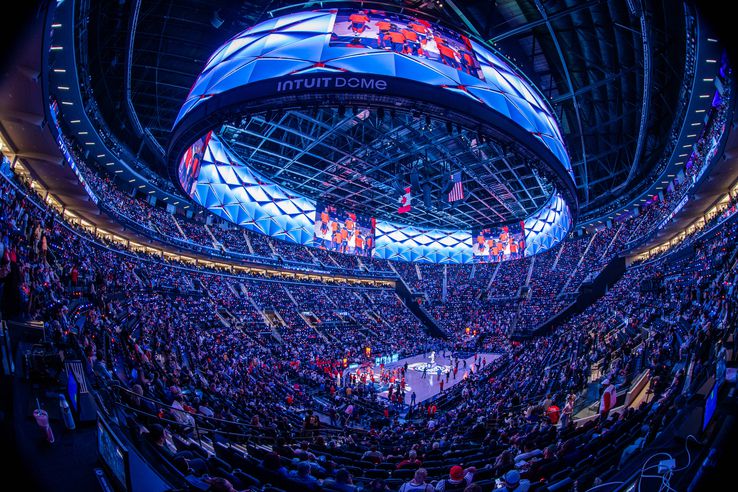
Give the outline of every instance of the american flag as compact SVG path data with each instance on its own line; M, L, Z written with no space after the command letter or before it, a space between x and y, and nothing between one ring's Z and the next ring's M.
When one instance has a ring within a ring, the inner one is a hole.
M449 193L448 198L448 202L452 202L464 199L464 194L462 180L462 176L460 171L452 174L451 177L451 182L454 183L453 187Z

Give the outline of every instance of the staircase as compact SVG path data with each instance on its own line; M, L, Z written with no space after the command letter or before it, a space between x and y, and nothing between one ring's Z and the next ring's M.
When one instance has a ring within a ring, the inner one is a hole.
M442 290L442 301L444 304L447 300L447 296L448 276L448 265L444 265L443 271Z
M215 310L216 317L223 323L223 325L229 328L231 327L231 323L218 311L217 307L213 306Z
M206 231L210 237L212 241L213 247L216 249L225 249L222 244L216 238L207 224L203 224L204 227Z
M616 240L620 234L625 224L623 222L618 229L610 242L604 251L600 258L601 259L606 257Z
M170 216L172 219L176 227L184 239L189 240L189 239L174 215L170 213Z
M563 287L560 291L557 297L563 295L573 279L575 274L581 265L584 261L584 259L589 251L594 240L599 232L600 231L596 231L592 236L579 260L576 265L572 271L568 276L566 281Z
M532 277L533 270L535 263L536 257L535 255L531 257L531 263L527 273L526 280L524 285L527 286L530 284L531 277Z
M139 285L139 286L143 288L144 287L144 283L140 276L137 274L135 269L132 269L131 272Z
M243 284L239 284L242 291L244 295L247 299L254 310L261 315L262 319L271 332L274 337L278 342L283 343L283 339L276 329L275 323L268 317L266 313L254 300L247 292L246 288ZM284 321L279 317L280 321L284 324Z
M298 310L298 312L300 307L299 305L289 290L284 284L280 283L280 286L284 291Z
M401 280L395 283L395 291L397 296L403 303L421 322L429 333L433 336L447 339L448 335L444 329L440 326L435 318L423 307L417 303L416 298L411 292L405 282Z
M311 250L311 248L305 246L304 248L305 250L312 259L313 263L317 265L321 265L321 263L317 257L315 256Z
M294 305L297 313L304 322L308 326L325 342L328 342L326 335L316 328L314 324L309 321L300 311L300 307L296 300L288 288L284 284L280 284L280 286L288 296Z
M328 256L330 260L335 266L340 267L342 266L334 259L333 255L330 255Z
M551 270L556 270L557 265L564 249L566 242L561 242L560 245L559 251L558 251L554 262L551 268Z
M255 255L255 251L253 247L249 236L246 232L246 230L242 231L243 236L249 252L250 254Z
M266 241L275 259L279 257L279 255L272 241L268 238L267 237Z
M231 282L227 282L226 284L228 289L237 297L240 297L239 294L234 287Z
M498 262L495 267L495 269L485 289L485 293L489 293L490 290L494 282L497 275L502 264L502 262Z

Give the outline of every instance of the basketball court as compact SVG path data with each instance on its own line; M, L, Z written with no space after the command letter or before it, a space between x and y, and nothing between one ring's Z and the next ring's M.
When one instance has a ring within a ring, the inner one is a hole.
M388 399L388 383L380 381L380 373L401 369L407 363L407 370L405 376L405 403L410 405L413 390L416 394L416 405L440 393L439 375L444 383L443 390L447 391L468 376L471 371L477 372L483 360L488 364L502 356L500 354L488 353L478 354L476 364L474 356L458 359L458 369L454 377L454 371L457 359L449 352L432 352L401 359L395 362L385 364L383 368L377 364L364 366L347 371L346 376L352 373L359 375L365 374L367 378L375 381L379 388L378 396Z

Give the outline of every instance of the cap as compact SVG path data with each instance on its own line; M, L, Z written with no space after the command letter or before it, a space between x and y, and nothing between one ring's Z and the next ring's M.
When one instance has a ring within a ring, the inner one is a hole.
M506 473L505 474L503 478L505 482L507 485L516 486L520 481L520 473L516 470L511 470Z
M464 477L464 470L461 466L457 465L455 465L451 467L449 474L451 479L454 480L462 480Z

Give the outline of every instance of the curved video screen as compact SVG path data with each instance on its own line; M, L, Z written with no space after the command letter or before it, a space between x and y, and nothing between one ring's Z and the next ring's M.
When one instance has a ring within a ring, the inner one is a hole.
M427 229L366 217L331 204L319 203L285 189L250 168L228 149L215 134L209 134L194 143L180 162L178 174L184 188L190 190L190 198L214 214L247 229L289 242L357 255L412 262L447 263L494 262L534 255L552 248L564 238L573 225L569 206L557 191L542 208L523 222L502 227L474 231Z
M480 65L475 55L471 42L467 37L424 20L373 9L338 9L336 14L329 45L333 47L364 48L392 51L448 66L484 81L484 76Z
M521 258L525 255L525 225L522 221L515 224L500 227L480 229L472 232L473 239L472 253L474 262L481 263L485 262L494 263Z
M212 131L201 138L195 141L192 146L188 148L182 158L179 168L179 179L184 190L191 196L198 180L204 152L207 148L212 135Z
M372 256L375 243L376 218L360 215L329 204L318 202L316 208L313 246L325 250L368 257Z

